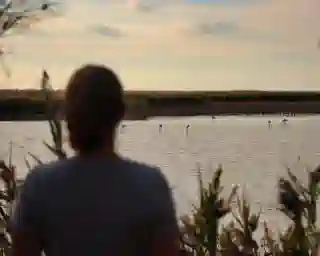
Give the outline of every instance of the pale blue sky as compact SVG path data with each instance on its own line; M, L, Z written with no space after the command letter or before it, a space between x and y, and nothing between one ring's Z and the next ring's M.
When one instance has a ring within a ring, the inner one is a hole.
M7 58L7 62L12 68L12 79L9 81L0 73L0 87L15 87L18 83L21 88L38 87L38 78L42 68L47 68L52 77L55 87L63 88L72 70L79 65L86 62L101 62L114 68L120 75L128 90L141 89L161 90L165 89L184 90L224 90L228 89L320 90L320 51L317 47L320 19L320 0L183 0L140 1L110 0L68 0L64 5L64 14L59 17L44 18L29 29L6 37L3 41L4 47L14 52Z

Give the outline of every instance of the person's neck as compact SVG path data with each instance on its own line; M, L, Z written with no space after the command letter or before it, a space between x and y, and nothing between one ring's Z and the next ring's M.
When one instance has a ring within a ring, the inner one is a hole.
M82 158L91 159L112 158L113 158L117 157L117 153L115 152L115 148L113 143L109 143L102 148L101 149L86 153L81 154L80 152L79 156Z

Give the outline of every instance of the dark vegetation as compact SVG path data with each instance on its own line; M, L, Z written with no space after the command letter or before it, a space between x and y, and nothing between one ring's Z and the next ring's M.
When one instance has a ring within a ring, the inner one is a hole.
M126 118L131 119L145 119L149 117L160 116L185 116L206 115L255 114L278 114L282 113L311 114L320 113L320 92L273 92L251 91L200 92L156 91L126 91L126 100L128 108ZM40 90L0 90L0 120L45 120L45 101L43 94ZM63 90L57 90L53 92L54 100L60 107L63 114Z

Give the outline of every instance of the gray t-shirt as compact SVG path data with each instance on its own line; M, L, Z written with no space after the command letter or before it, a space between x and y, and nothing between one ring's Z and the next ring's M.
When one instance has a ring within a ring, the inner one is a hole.
M11 228L17 232L26 232L36 238L46 255L51 256L92 255L96 256L119 255L150 255L150 247L156 236L175 235L178 230L174 207L172 199L171 191L166 180L159 169L121 158L86 160L74 157L70 159L36 167L27 177L21 193L19 201L13 215Z

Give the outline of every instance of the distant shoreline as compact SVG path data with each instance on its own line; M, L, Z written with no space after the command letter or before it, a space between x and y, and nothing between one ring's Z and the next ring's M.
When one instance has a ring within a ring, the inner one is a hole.
M133 120L143 120L150 117L163 116L187 116L206 115L210 116L221 115L245 115L268 114L293 113L296 114L320 114L320 91L233 91L126 91L125 98L128 107L127 112L126 119ZM46 102L42 91L38 90L0 90L0 121L29 120L45 120ZM64 90L56 90L53 95L57 103L61 105L63 113L63 106Z

